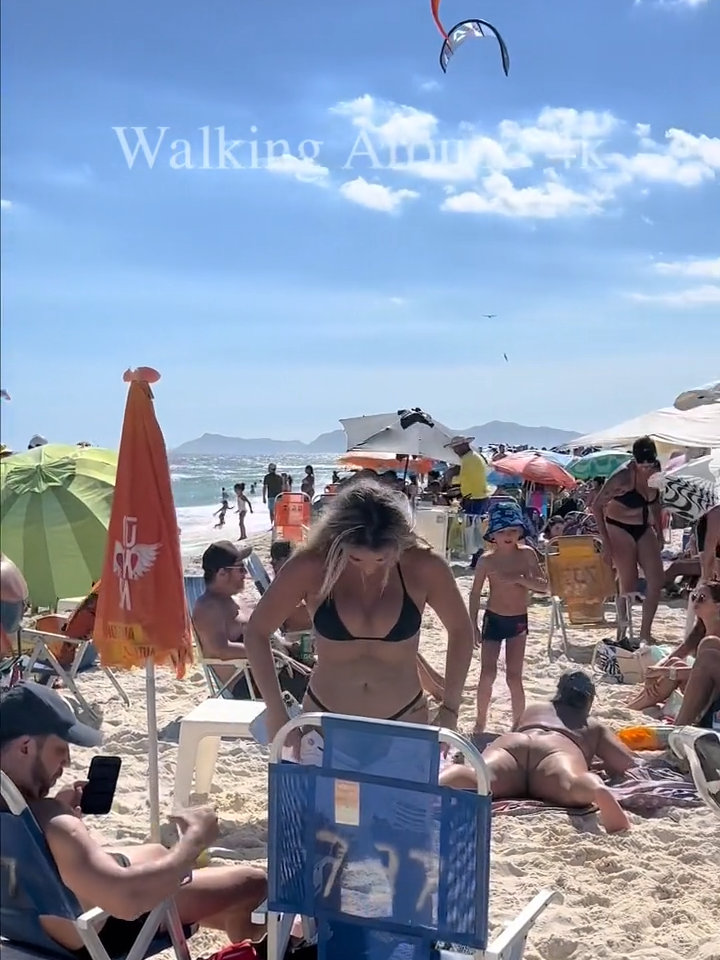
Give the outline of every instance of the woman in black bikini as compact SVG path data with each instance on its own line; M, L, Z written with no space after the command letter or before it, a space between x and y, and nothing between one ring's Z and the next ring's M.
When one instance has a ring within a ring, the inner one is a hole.
M648 487L648 478L660 469L655 444L649 437L641 437L633 445L633 461L609 478L595 499L592 508L605 549L606 555L616 570L622 595L633 595L638 589L638 565L642 568L647 584L643 608L640 639L652 644L651 628L660 599L664 578L662 558L663 540L659 492Z
M311 530L309 541L288 560L257 605L246 627L244 642L254 676L267 708L267 730L271 739L288 720L274 668L268 638L303 600L313 620L317 660L303 705L306 711L335 712L353 716L427 723L430 711L418 677L417 652L423 612L427 605L434 609L449 634L443 700L432 722L451 729L456 726L461 697L472 655L473 633L468 613L451 571L443 559L420 544L412 528L406 498L373 480L362 480L343 488Z

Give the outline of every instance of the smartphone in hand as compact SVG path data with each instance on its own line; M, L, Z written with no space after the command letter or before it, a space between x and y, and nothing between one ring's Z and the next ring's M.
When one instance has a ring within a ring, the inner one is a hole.
M97 756L92 759L87 778L87 782L83 789L80 808L83 815L104 815L109 813L112 807L122 762L121 757L109 756Z

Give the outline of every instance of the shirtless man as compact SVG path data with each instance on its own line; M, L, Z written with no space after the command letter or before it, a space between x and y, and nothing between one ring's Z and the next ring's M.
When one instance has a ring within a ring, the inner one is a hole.
M547 583L542 573L535 549L520 542L525 535L524 518L518 505L512 501L495 504L490 512L485 538L494 546L479 559L469 601L470 618L474 626L475 644L481 650L481 670L477 691L477 711L474 736L484 733L501 648L504 641L506 682L510 691L513 719L517 722L525 708L525 697L522 677L528 626L528 599L531 591L542 593L547 592ZM491 584L481 629L477 623L482 591L486 578Z
M245 561L253 551L250 545L238 546L229 541L218 541L207 548L202 558L205 591L198 599L192 612L193 622L204 653L209 658L232 661L247 659L243 638L246 625L252 612L237 601L244 587L247 575ZM234 667L217 666L214 670L221 685L227 683L236 672ZM246 689L246 682L243 677L237 681Z
M68 703L53 689L25 681L9 690L0 702L0 770L10 778L30 806L40 826L63 883L74 894L83 910L99 907L111 915L98 929L100 940L111 957L127 954L152 909L173 896L183 925L198 923L207 928L224 932L233 943L257 933L250 916L266 896L266 877L262 869L238 865L193 870L198 857L218 836L217 816L207 808L196 808L174 817L182 836L171 850L155 844L110 849L99 844L81 819L82 782L60 791L52 798L48 795L70 762L69 745L96 747L102 742L100 733L78 722ZM50 916L42 918L42 928L48 939L48 952L55 943L89 960L78 933L68 920ZM12 821L2 831L13 830Z
M620 776L635 764L634 756L605 725L589 716L595 696L595 687L590 677L581 671L563 673L551 703L530 704L514 727L514 732L502 735L490 744L482 754L490 776L491 790L494 799L533 799L570 808L596 804L602 822L608 834L630 829L630 821L611 791L591 769L594 757L599 758L606 773L611 776ZM469 766L453 765L441 775L440 784L461 789L477 789L476 773Z

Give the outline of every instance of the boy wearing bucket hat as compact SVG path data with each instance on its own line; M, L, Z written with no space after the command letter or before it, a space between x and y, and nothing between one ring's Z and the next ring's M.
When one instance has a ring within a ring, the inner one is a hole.
M485 729L500 650L505 640L505 665L506 681L510 691L513 721L518 721L525 708L525 696L522 677L528 626L528 601L530 591L541 593L547 592L547 583L540 568L537 555L532 547L522 543L527 531L526 523L520 507L513 501L497 503L491 508L485 537L493 546L479 559L469 602L469 611L475 630L476 646L480 646L481 670L477 691L477 711L474 734L482 734ZM481 595L486 578L489 582L489 593L481 628L477 625Z

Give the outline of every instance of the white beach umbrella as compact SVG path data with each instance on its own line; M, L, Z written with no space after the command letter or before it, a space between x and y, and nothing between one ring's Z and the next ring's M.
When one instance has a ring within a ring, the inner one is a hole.
M700 406L715 403L720 403L720 380L686 391L678 395L674 402L674 406L678 409L684 411L693 409Z
M361 418L368 421L376 421L369 426L376 428L360 440L360 433L353 421L341 420L349 440L354 440L353 446L348 445L349 451L360 452L367 454L380 453L411 457L421 457L455 463L459 462L457 455L447 445L455 434L446 426L436 421L428 414L418 408L410 410L400 410L381 428L378 424L379 418Z

